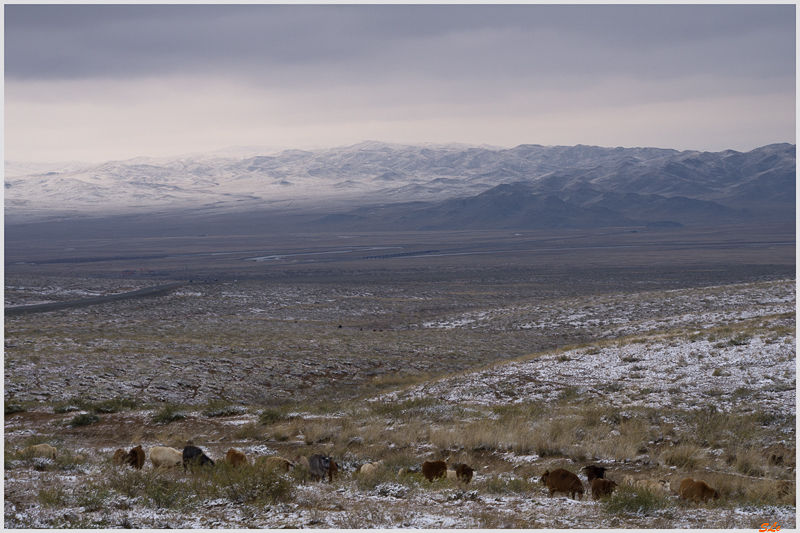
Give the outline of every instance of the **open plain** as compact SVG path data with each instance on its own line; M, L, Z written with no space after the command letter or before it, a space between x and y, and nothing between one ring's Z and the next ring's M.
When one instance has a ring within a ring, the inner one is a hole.
M277 237L214 235L169 238L6 240L5 308L115 295L155 285L184 283L164 294L5 317L4 432L5 527L28 527L609 528L759 528L765 523L796 528L795 479L796 419L795 239L794 224L669 229L308 234ZM221 460L232 446L251 456L329 454L341 467L333 483L309 483L299 470L281 475L253 464L236 471ZM184 446L190 440L219 463L209 470L154 470L149 461L141 471L112 464L116 448ZM560 467L576 472L586 464L602 465L620 486L612 497L594 501L588 488L582 500L549 495L539 479L545 470ZM469 463L477 472L471 483L427 482L418 474L397 476L398 469L418 467L426 458ZM674 491L685 477L706 480L722 497L702 504L682 501ZM624 476L669 481L673 493L659 495L621 483ZM55 461L31 457L25 447L46 442L59 449ZM360 463L384 461L376 474L355 475Z

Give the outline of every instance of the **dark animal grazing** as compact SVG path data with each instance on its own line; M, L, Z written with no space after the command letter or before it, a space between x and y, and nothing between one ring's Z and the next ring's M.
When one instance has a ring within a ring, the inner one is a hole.
M215 466L214 461L204 454L204 452L199 448L188 444L183 450L182 455L184 470L189 466L197 464L201 466L210 465Z
M128 464L136 469L142 469L145 463L146 455L144 451L140 445L139 445L129 451L124 463Z
M333 474L331 465L332 461L330 457L320 454L315 454L308 458L309 469L309 473L312 481L322 481L326 475L329 477L329 481L332 481ZM338 471L338 466L336 470Z
M457 463L455 466L456 476L458 480L462 481L467 484L469 484L472 478L474 473L474 469L467 465L463 463Z
M447 466L445 461L424 461L421 469L424 476L430 483L435 479L446 477Z
M607 469L603 467L599 467L594 465L587 465L580 470L585 470L588 481L590 485L594 479L599 478L604 478L604 474Z
M710 499L716 499L720 497L719 492L711 487L701 480L695 480L691 478L686 478L681 481L679 489L679 495L681 499L689 501L706 501Z
M591 484L592 498L595 500L597 500L604 496L610 496L613 492L617 484L612 480L605 479L601 478L594 478Z
M549 470L544 473L540 481L549 489L549 493L551 497L557 492L562 492L569 495L575 499L577 494L577 499L582 499L584 492L584 488L580 480L577 475L564 469L559 468L551 472Z

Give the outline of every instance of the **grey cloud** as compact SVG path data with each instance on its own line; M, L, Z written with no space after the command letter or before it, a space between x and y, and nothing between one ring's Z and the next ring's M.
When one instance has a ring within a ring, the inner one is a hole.
M247 77L269 85L319 81L384 79L402 75L444 77L468 79L485 75L501 80L519 78L540 79L544 76L599 76L628 75L638 77L684 75L699 72L738 77L794 77L795 38L794 5L751 6L743 5L664 5L660 6L536 5L479 6L461 5L347 5L343 6L309 5L174 6L152 5L6 5L5 10L5 75L13 79L63 79L93 77L134 77L184 73Z

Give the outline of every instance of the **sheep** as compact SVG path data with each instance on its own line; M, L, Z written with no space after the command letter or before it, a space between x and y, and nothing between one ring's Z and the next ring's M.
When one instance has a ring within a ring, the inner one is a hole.
M150 458L154 468L172 468L181 466L183 460L181 451L174 448L168 447L157 446L150 449Z
M268 468L272 468L287 471L292 471L296 466L294 462L285 458L276 456L271 456L269 457L259 457L257 460L259 464L264 464Z
M55 460L57 451L54 447L48 444L39 444L37 445L29 446L23 450L23 454L31 454L32 457L40 457Z
M363 464L359 469L357 473L365 475L370 475L375 474L378 470L383 464L383 460L379 460L381 461L367 463Z

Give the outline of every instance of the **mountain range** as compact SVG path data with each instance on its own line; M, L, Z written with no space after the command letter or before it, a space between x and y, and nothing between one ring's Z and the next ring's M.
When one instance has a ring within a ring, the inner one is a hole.
M700 152L652 148L606 148L591 146L557 146L523 145L508 149L484 146L446 145L406 145L366 142L354 146L320 150L242 151L155 159L143 158L92 165L75 163L49 166L10 162L5 163L5 225L55 220L92 219L120 216L154 215L244 218L268 214L301 216L298 229L373 230L587 228L617 226L667 226L795 220L796 148L794 144L772 144L749 151Z

